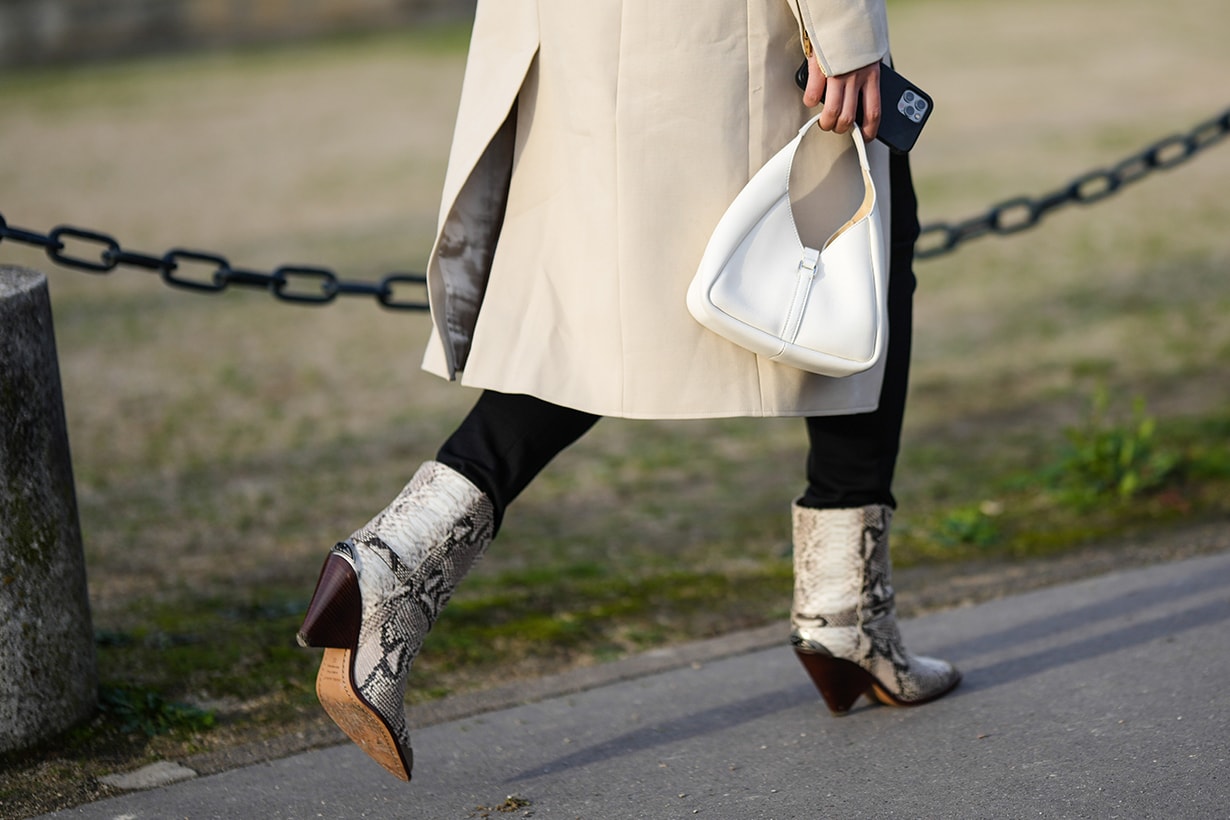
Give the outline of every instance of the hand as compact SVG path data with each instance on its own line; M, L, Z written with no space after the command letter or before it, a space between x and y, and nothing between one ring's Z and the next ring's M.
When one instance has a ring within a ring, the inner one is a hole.
M882 110L879 89L880 64L877 62L844 74L825 77L814 54L809 59L808 83L803 95L803 103L810 108L823 102L824 106L817 125L823 130L845 134L855 125L855 117L861 98L862 108L862 133L865 140L869 141L875 138L881 119Z

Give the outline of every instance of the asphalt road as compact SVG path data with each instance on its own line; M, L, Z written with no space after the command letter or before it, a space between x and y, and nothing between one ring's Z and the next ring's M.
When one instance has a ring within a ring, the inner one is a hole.
M910 648L950 659L966 674L960 689L941 701L911 710L861 704L845 718L831 718L786 645L689 662L687 652L675 656L683 665L429 726L415 733L416 767L412 784L397 782L348 743L201 777L183 769L185 779L46 816L138 820L176 818L449 818L510 817L608 819L725 818L1227 818L1230 811L1230 552L1121 572L927 616L902 624ZM174 765L150 773L156 783L178 776Z

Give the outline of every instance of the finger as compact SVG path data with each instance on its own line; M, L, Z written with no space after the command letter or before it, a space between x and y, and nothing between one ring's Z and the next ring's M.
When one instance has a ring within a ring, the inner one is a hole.
M803 97L803 102L806 107L811 108L821 104L824 98L826 78L819 66L817 57L813 54L808 60L808 81Z
M883 104L879 87L879 66L876 65L863 86L862 97L862 132L865 140L869 141L873 140L878 132L883 117Z
M822 130L831 131L838 129L841 116L845 103L845 85L835 78L828 78L825 85L823 108L818 121L818 125Z
M848 76L840 83L842 90L840 97L840 107L835 106L836 121L833 130L841 134L847 133L856 125L860 100L859 86Z

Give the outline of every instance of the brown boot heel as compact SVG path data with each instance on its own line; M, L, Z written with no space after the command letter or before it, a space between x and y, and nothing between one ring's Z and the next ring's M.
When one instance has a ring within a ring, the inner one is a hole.
M361 601L357 576L351 563L334 552L326 558L312 599L297 637L299 644L305 647L355 648L358 640L361 617Z
M854 663L825 653L808 651L796 648L795 652L833 715L840 716L847 714L857 699L865 693L871 696L877 687L874 677Z

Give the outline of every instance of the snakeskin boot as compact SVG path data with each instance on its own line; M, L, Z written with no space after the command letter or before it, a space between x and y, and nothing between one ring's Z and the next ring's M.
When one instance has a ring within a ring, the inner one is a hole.
M794 601L792 609L792 641L797 655L833 714L845 715L861 694L887 705L905 706L922 704L943 696L957 686L962 675L948 662L913 655L904 648L896 621L888 545L892 508L880 504L851 509L816 510L793 505L794 550Z
M462 577L482 555L493 535L493 508L488 498L460 474L443 464L427 461L386 509L346 540L336 545L327 557L297 640L302 646L326 647L315 687L323 708L345 733L369 755L399 779L411 779L412 753L404 706L407 675L425 637Z

